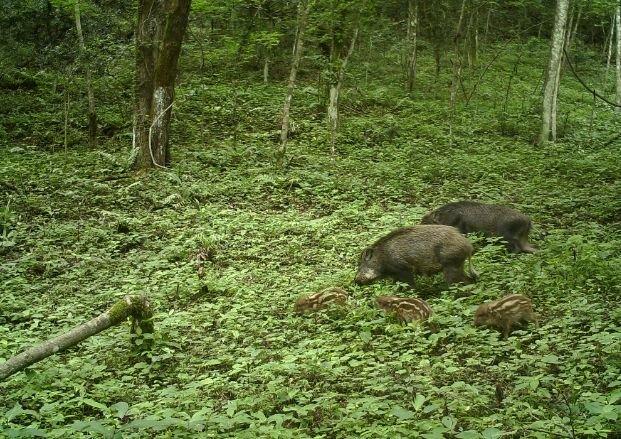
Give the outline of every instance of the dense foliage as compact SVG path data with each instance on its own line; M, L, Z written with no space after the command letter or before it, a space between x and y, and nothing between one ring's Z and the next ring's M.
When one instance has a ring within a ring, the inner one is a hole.
M132 46L119 35L132 10L114 17L119 34L104 43L105 27L90 41L107 47L98 60L95 86L103 140L100 150L87 150L81 79L60 62L72 49L59 43L49 66L13 61L40 58L39 49L25 45L22 55L10 51L13 40L6 42L0 101L0 288L0 360L99 314L125 294L147 294L156 307L154 345L144 353L132 348L127 327L114 328L0 383L0 435L8 437L197 437L356 437L493 438L504 437L615 437L620 434L621 366L621 274L619 116L564 72L559 107L559 143L533 146L539 123L541 80L548 50L547 41L534 35L489 41L475 66L464 68L462 88L454 115L448 108L450 65L446 59L437 78L431 39L421 41L418 84L411 96L403 91L402 49L396 30L389 28L390 10L374 23L377 32L364 35L347 73L336 154L331 156L325 114L320 31L311 25L310 46L295 96L291 139L284 167L274 166L291 28L296 8L286 3L270 31L242 33L246 21L236 2L235 31L218 32L228 9L196 1L193 18L212 16L210 40L194 22L183 53L173 124L173 168L149 173L128 172L131 131ZM477 246L473 261L481 280L474 285L447 287L440 276L419 279L413 292L388 280L362 287L351 284L361 249L395 227L416 224L428 210L461 198L510 204L533 217L532 243L541 250L533 255L511 255L493 239L469 236ZM471 325L476 305L511 292L531 296L540 321L502 340L498 333ZM427 323L402 325L376 308L373 299L381 293L424 296L435 312ZM332 286L342 287L350 293L349 306L301 316L291 313L297 296ZM576 41L580 74L604 93L612 93L612 71L606 79L598 41ZM278 49L275 40L283 41L280 70L276 64L274 80L265 85L253 58ZM96 22L115 2L94 2L83 27ZM71 95L67 149L62 135L66 89ZM60 8L51 11L58 21L71 20Z

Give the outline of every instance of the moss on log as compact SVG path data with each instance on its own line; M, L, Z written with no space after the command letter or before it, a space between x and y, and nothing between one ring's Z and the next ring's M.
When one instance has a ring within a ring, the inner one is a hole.
M1 381L35 363L75 345L96 334L125 321L128 317L132 317L132 326L131 333L143 334L153 332L152 311L148 299L143 296L126 296L117 302L107 311L85 323L72 329L68 332L46 341L40 345L32 347L0 364L0 381Z

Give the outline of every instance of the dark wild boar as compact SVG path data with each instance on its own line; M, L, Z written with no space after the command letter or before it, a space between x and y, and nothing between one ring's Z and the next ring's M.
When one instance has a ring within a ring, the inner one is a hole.
M414 298L391 296L379 296L376 300L378 306L385 311L390 313L394 313L398 320L405 322L409 322L415 320L426 320L432 313L430 306L423 300L418 298Z
M354 281L358 284L365 285L379 279L388 277L398 281L413 285L415 275L432 275L442 271L448 284L459 282L472 282L476 279L476 275L470 266L470 277L464 273L464 266L466 259L470 260L473 250L471 243L453 227L441 225L421 225L410 227L400 228L381 238L372 245L363 251L360 257L358 271Z
M333 303L341 305L345 305L348 298L347 291L337 287L332 287L310 295L301 297L297 300L294 306L294 312L299 313L303 313L309 311L315 311L326 308L328 306Z
M447 204L431 212L423 217L421 224L442 224L456 227L462 233L481 232L487 236L500 236L506 240L508 249L513 252L522 252L533 253L537 250L528 243L528 237L531 227L531 221L528 216L516 210L506 206L482 203L471 201L461 201Z
M531 301L528 297L518 294L512 294L492 302L486 303L479 306L475 313L474 326L488 326L503 332L503 338L507 338L511 331L514 325L538 320L533 310Z

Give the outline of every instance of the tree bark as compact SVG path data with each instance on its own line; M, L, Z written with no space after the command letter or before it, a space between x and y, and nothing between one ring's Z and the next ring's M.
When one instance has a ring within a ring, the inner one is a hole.
M491 16L492 10L492 8L490 7L487 12L486 22L485 26L484 39L487 43Z
M280 164L284 160L288 139L290 111L297 73L303 48L304 35L305 31L306 23L310 8L310 2L306 0L298 5L298 27L294 44L293 53L293 57L286 95L283 108L283 114L281 128L281 142L278 154L278 161Z
M417 0L408 0L408 23L407 38L409 42L409 48L410 54L408 58L407 71L407 91L412 92L416 81L417 65L417 38L418 16L418 4Z
M571 29L571 33L569 35L567 47L568 51L574 38L577 33L581 17L582 11L582 6L580 6L573 26L573 29L569 28Z
M466 34L467 36L467 52L468 66L472 67L476 65L478 52L478 20L477 11L473 10L471 13Z
M449 134L452 138L452 125L456 104L457 89L458 85L461 80L461 73L462 65L461 58L460 39L462 35L463 22L465 11L466 0L462 0L458 22L453 39L454 49L454 57L451 61L452 67L452 76L450 89L449 112Z
M108 311L73 329L66 333L49 340L37 346L32 347L0 364L0 381L1 381L33 364L42 360L54 354L76 345L84 340L124 321L131 316L133 319L131 333L153 333L152 312L149 301L143 296L127 296L111 307Z
M616 101L617 105L621 105L621 6L617 6L616 11L615 17L616 29ZM616 107L616 112L621 111L621 107Z
M68 81L65 81L65 88L64 92L65 96L64 109L64 150L66 154L68 147L68 128L69 100Z
M338 126L338 103L340 92L343 82L346 68L349 59L353 52L360 27L356 26L350 44L347 54L340 64L337 75L336 82L331 84L330 87L329 102L327 111L330 129L330 134L331 152L333 156L335 154L336 136Z
M561 62L559 62L555 78L554 92L552 101L551 122L551 138L556 141L557 135L557 119L558 95L562 73L563 61L566 59L564 54L568 52L572 38L572 33L574 18L574 7L572 7L568 15L568 22L565 29L563 51L561 54Z
M167 167L170 163L169 139L170 123L174 98L174 87L182 41L186 30L191 0L139 0L136 34L136 95L134 123L134 168Z
M86 56L86 48L83 35L81 23L81 18L79 0L76 0L74 7L76 28L78 38L79 42L80 52L83 57L88 103L88 111L87 115L88 119L89 135L88 137L89 147L94 148L97 146L97 117L94 94L92 86L90 65Z
M613 43L615 34L616 20L616 13L615 13L612 18L611 22L609 39L608 41L607 62L606 64L605 77L607 81L611 59Z
M541 144L549 140L556 141L556 123L555 125L556 115L552 113L556 111L556 102L558 78L560 71L560 66L562 59L562 51L565 40L565 31L567 19L568 0L557 0L554 28L552 38L546 83L544 89L542 120L542 126L539 139L539 143Z

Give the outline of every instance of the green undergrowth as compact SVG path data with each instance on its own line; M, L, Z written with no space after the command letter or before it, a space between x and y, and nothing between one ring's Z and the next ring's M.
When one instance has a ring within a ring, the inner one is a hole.
M190 76L179 87L173 146L174 168L145 174L127 173L128 143L121 134L97 151L80 148L39 148L29 140L12 140L0 150L0 255L0 357L6 359L24 348L83 322L105 310L124 294L146 294L156 308L153 348L146 353L132 351L128 326L113 328L64 353L49 358L0 384L0 435L8 437L232 437L422 437L426 438L597 437L619 434L620 366L621 205L619 143L608 141L621 128L618 117L601 105L591 123L591 101L569 77L564 79L560 105L570 113L561 141L541 148L532 144L538 118L537 89L544 46L511 49L493 66L468 106L461 99L449 133L445 75L434 83L431 60L421 61L420 90L408 98L402 91L395 68L379 61L366 86L346 88L336 156L331 156L316 84L311 80L301 82L294 103L293 132L284 170L273 167L282 84L237 83L215 84ZM363 287L352 285L358 256L364 247L392 229L417 223L427 210L464 198L511 204L533 217L532 243L540 249L535 255L509 255L499 243L472 235L476 250L473 262L481 280L473 285L447 288L440 276L419 279L413 292L387 280ZM503 340L494 332L472 326L475 306L509 293L530 295L541 320ZM402 325L373 306L375 297L386 293L426 297L435 314L427 324ZM331 286L344 287L351 295L348 307L305 316L291 313L296 297ZM508 74L515 65L520 49L524 51L504 109ZM369 74L361 67L350 72L351 83L361 84ZM465 81L469 91L479 75L466 71ZM29 97L12 93L11 102Z

